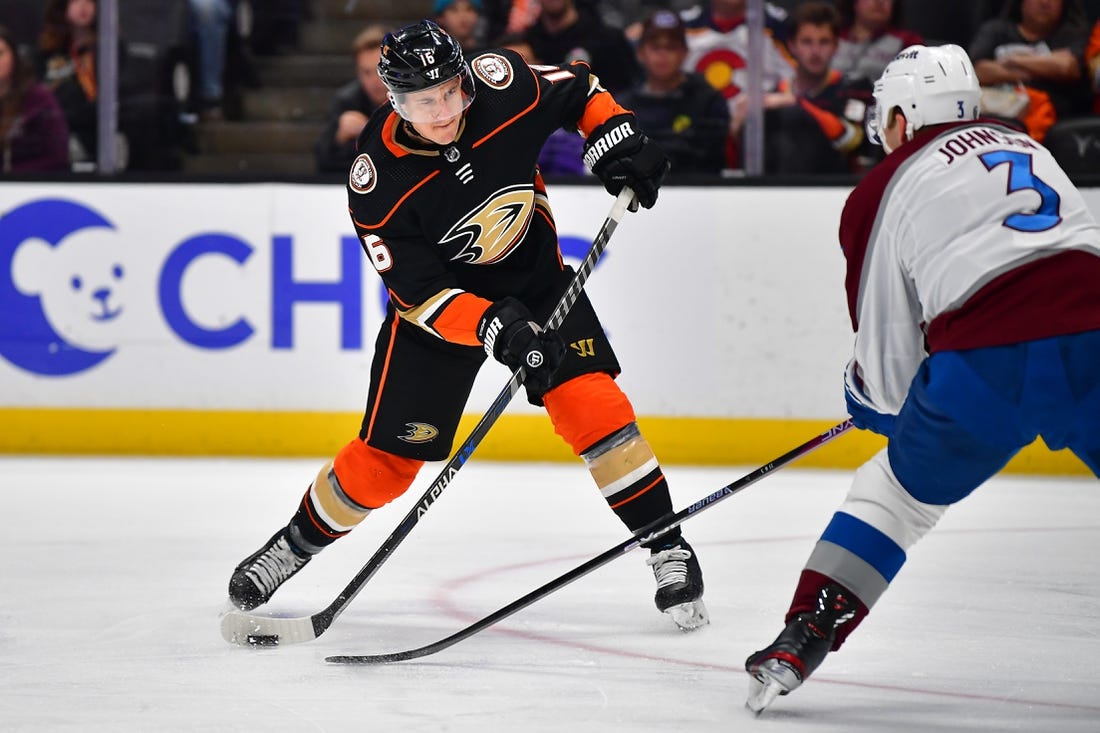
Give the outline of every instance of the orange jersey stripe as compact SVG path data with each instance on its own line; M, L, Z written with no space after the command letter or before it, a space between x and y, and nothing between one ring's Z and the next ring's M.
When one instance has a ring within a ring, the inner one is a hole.
M391 331L381 376L379 380L378 387L375 397L375 403L368 424L365 440L369 441L372 433L374 424L381 401L381 396L384 390L387 378L397 331L399 320L395 317L391 325Z
M469 293L462 293L452 299L430 324L439 335L448 342L472 346L479 346L483 343L477 336L477 326L488 307L492 305L491 301Z
M382 220L374 224L365 224L354 219L354 212L352 212L354 223L358 226L365 229L375 229L385 225L394 214L402 205L406 199L422 186L439 174L439 169L432 172L423 179L408 190L395 204Z
M505 128L512 124L517 120L524 116L537 106L541 97L541 90L536 78L536 93L535 98L532 103L515 115L473 143L472 148L477 148ZM528 67L528 68L534 76L535 72Z
M410 151L396 143L395 134L396 127L402 118L395 111L391 111L384 123L381 135L382 140L386 147L394 156L399 158L409 154Z
M612 117L619 114L630 113L627 109L618 104L611 94L604 90L593 95L586 104L584 112L577 124L578 128L586 138L598 127Z
M408 310L414 307L413 304L407 303L400 299L392 289L387 289L389 296L395 303L399 309L404 310Z

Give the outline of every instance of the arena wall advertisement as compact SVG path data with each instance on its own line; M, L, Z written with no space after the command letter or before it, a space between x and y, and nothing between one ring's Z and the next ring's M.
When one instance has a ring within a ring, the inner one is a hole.
M257 455L328 455L357 432L385 294L349 223L345 191L338 185L258 184L0 183L0 388L1 452ZM626 215L586 287L625 369L620 378L648 435L665 462L756 463L770 459L845 418L841 376L850 353L851 333L843 295L844 262L835 236L847 188L666 187L656 209ZM528 405L519 394L477 451L484 458L551 460L569 458L541 411ZM557 186L549 191L567 261L580 262L608 212L613 199L595 186ZM807 460L808 465L854 466L883 444L872 435L850 435ZM491 362L484 368L470 400L460 440L509 379L505 368ZM1021 454L1011 468L1025 471L1084 472L1077 460L1038 445ZM1091 207L1100 213L1100 190L1087 191Z

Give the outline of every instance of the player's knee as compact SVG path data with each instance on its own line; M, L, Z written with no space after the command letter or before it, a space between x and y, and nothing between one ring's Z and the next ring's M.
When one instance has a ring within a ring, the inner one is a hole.
M878 529L891 538L904 550L909 549L934 526L946 511L947 505L929 504L918 500L903 486L894 473L885 448L856 471L851 488L840 511L856 517Z
M576 455L581 455L603 440L635 422L634 410L627 397L608 374L601 372L577 376L556 387L544 395L543 401L556 433L570 445Z
M412 483L424 461L399 456L375 449L356 437L339 451L333 463L335 473L342 488L353 501L364 507L375 509L402 495Z

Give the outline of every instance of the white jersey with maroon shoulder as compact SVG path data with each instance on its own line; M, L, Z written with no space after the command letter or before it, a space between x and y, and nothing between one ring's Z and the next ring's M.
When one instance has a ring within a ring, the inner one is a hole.
M848 265L847 286L850 315L856 333L854 358L848 376L876 411L897 414L923 358L937 351L993 346L1100 328L1100 228L1077 189L1047 150L1025 134L986 120L926 128L873 169L851 193L841 219L840 237Z

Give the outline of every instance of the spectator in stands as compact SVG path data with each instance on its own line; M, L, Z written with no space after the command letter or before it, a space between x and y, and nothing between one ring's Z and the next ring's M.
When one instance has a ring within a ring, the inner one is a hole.
M505 36L522 35L534 22L537 17L539 8L538 0L483 0L483 6L482 13L486 23L486 32L491 46L497 45L495 41Z
M39 42L38 75L54 94L64 113L70 134L70 160L74 171L94 171L98 158L98 101L100 94L97 68L99 48L97 0L46 0L45 20ZM170 94L165 94L157 87L160 77L148 51L140 49L144 44L120 43L115 50L118 61L117 90L117 129L114 136L115 162L119 170L163 170L178 167L181 138L177 100Z
M657 10L670 10L682 16L685 12L700 8L697 0L601 0L595 4L599 13L604 22L612 27L623 29L624 34L632 44L637 45L640 41L643 22Z
M1097 20L1092 29L1086 50L1085 56L1093 93L1093 113L1100 116L1100 20Z
M645 75L644 81L619 97L621 103L634 112L640 127L664 149L672 163L671 173L719 173L725 166L725 156L730 116L725 100L700 74L682 69L687 50L685 27L679 16L670 10L659 10L649 16L643 23L637 54Z
M920 35L904 27L901 0L838 0L836 4L841 16L841 31L837 52L831 65L846 76L853 79L861 79L873 84L881 75L886 66L900 50L908 46L925 43ZM974 0L960 0L968 3Z
M683 15L687 28L688 53L683 68L700 73L727 101L731 117L729 141L726 158L726 167L735 168L740 167L739 139L747 111L747 98L743 93L748 80L749 36L746 20L746 0L712 0L694 11ZM784 47L787 11L765 2L764 28L769 40L763 46L762 86L765 93L774 91L782 79L790 79L794 73L794 66Z
M985 113L1019 120L1035 140L1042 141L1048 129L1060 118L1088 113L1091 109L1090 83L1083 71L1085 49L1089 38L1089 27L1079 0L1009 0L999 17L987 21L980 26L968 50L983 90L982 106Z
M574 176L582 176L590 174L583 162L583 154L584 138L575 132L559 128L553 132L544 144L537 161L541 173L545 175ZM505 48L510 49L521 55L528 64L537 64L541 63L523 34L506 33L490 44L491 48Z
M0 173L67 171L69 166L68 147L68 131L62 111L52 93L43 85L35 81L27 63L19 55L14 37L6 28L0 25Z
M688 56L685 60L685 68L700 73L728 100L735 100L742 92L746 83L749 39L746 21L746 0L712 0L682 15L687 27ZM763 83L765 91L774 90L781 79L789 79L793 74L793 64L785 49L787 12L781 8L770 3L765 3L764 30L770 41L764 45Z
M830 65L837 50L841 18L830 2L805 2L794 9L788 22L789 36L787 46L797 65L794 79L781 81L777 95L768 95L765 119L765 169L767 173L798 174L862 172L876 160L863 133L867 112L873 102L872 85L865 80L846 78Z
M642 77L633 49L621 31L607 26L596 14L577 6L574 0L540 0L540 12L537 20L526 32L525 37L530 43L535 55L545 63L559 64L580 60L589 63L596 72L603 86L613 94L629 88Z
M45 22L39 46L39 76L54 94L64 113L70 133L70 156L74 163L82 161L95 161L97 152L97 109L98 85L96 68L97 42L97 20L95 0L49 0L46 7Z
M482 15L486 25L485 38L496 39L506 36L524 34L537 20L540 10L540 0L483 0ZM576 7L582 11L598 12L605 0L575 0Z
M541 63L535 55L530 43L525 34L521 32L517 33L510 32L506 32L496 37L488 44L490 49L502 48L506 48L514 51L520 54L529 65Z
M323 173L334 172L347 174L356 155L356 140L370 117L381 108L389 106L387 91L377 72L381 45L388 28L381 25L370 25L355 38L352 47L352 53L356 69L357 78L338 90L327 122L314 146L314 154L318 171Z
M459 42L468 59L484 50L481 33L481 0L435 0L434 11L436 22Z
M190 13L197 44L199 67L200 116L204 119L222 119L223 79L225 70L229 23L233 12L229 0L189 0Z

